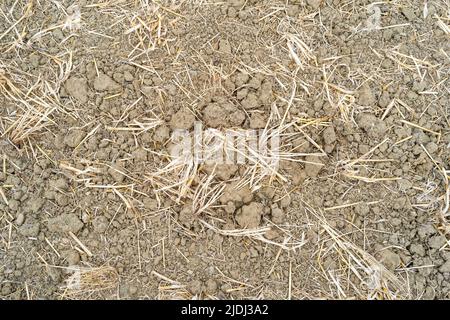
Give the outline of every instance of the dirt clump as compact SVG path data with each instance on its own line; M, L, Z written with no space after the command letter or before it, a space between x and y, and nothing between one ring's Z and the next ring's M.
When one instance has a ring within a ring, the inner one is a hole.
M323 164L320 157L318 156L313 155L309 155L305 157L305 167L304 171L308 177L317 177L321 171L322 170Z
M235 203L237 206L241 206L243 204L247 204L251 202L253 198L253 194L251 190L246 186L241 187L239 188L237 183L235 182L228 184L225 188L223 194L220 198L220 203L225 204L231 202Z
M170 127L173 129L182 129L187 130L192 128L194 124L195 118L191 111L186 108L182 108L172 116L170 123Z
M99 73L99 75L94 79L93 84L94 89L101 92L104 91L116 91L121 89L121 86L116 82L109 76L103 73Z
M226 128L231 127L235 127L240 125L244 122L245 118L245 113L237 108L233 104L224 102L226 103L212 103L207 105L203 111L203 120L206 125L213 128L224 127Z
M241 228L257 228L260 223L264 208L262 204L257 202L251 202L250 204L242 206L242 207L238 213L235 217L236 221Z
M77 77L72 77L67 80L65 84L65 88L68 94L74 98L80 103L86 103L88 100L88 87L87 80L83 78Z
M379 138L383 136L387 130L386 124L381 120L374 115L372 114L362 114L358 116L357 122L360 127L372 138Z
M82 229L84 225L82 221L74 214L62 214L58 216L49 219L47 225L49 230L53 232L65 233L70 232L75 234Z

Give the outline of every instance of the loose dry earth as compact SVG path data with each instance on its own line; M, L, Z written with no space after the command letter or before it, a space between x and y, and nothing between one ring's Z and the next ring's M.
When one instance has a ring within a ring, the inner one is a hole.
M135 0L1 0L0 13L0 297L4 299L120 299L139 298L162 299L233 299L237 298L296 299L450 299L450 217L449 207L450 127L449 79L450 73L450 2L446 0L398 0L386 1L344 0L228 1L204 0L166 1ZM281 162L277 171L269 171L260 156L249 157L247 165L175 164L169 157L173 129L192 129L195 121L201 121L204 127L220 129L263 129L266 134L281 134Z

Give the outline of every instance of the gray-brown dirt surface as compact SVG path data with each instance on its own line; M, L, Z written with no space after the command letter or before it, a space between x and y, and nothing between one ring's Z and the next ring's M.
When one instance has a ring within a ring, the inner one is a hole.
M446 299L450 298L450 216L449 205L450 143L450 2L443 0L344 1L328 0L225 0L145 1L131 0L0 1L0 298L5 299L261 299ZM193 130L196 121L215 129L259 129L281 132L283 153L278 171L263 174L262 163L172 167L168 155L174 144L170 136L175 129Z

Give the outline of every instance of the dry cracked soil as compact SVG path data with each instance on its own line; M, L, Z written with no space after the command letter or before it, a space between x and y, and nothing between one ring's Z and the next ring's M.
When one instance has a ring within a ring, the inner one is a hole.
M0 9L0 299L450 299L450 216L449 205L450 143L450 2L443 0L397 0L387 1L345 0L287 0L283 1L219 0L79 0L75 1L1 0ZM277 167L267 164L272 155L248 152L243 163L175 162L170 152L177 146L172 134L180 129L192 132L198 122L216 138L227 130L237 132L255 130L265 137L280 136Z

